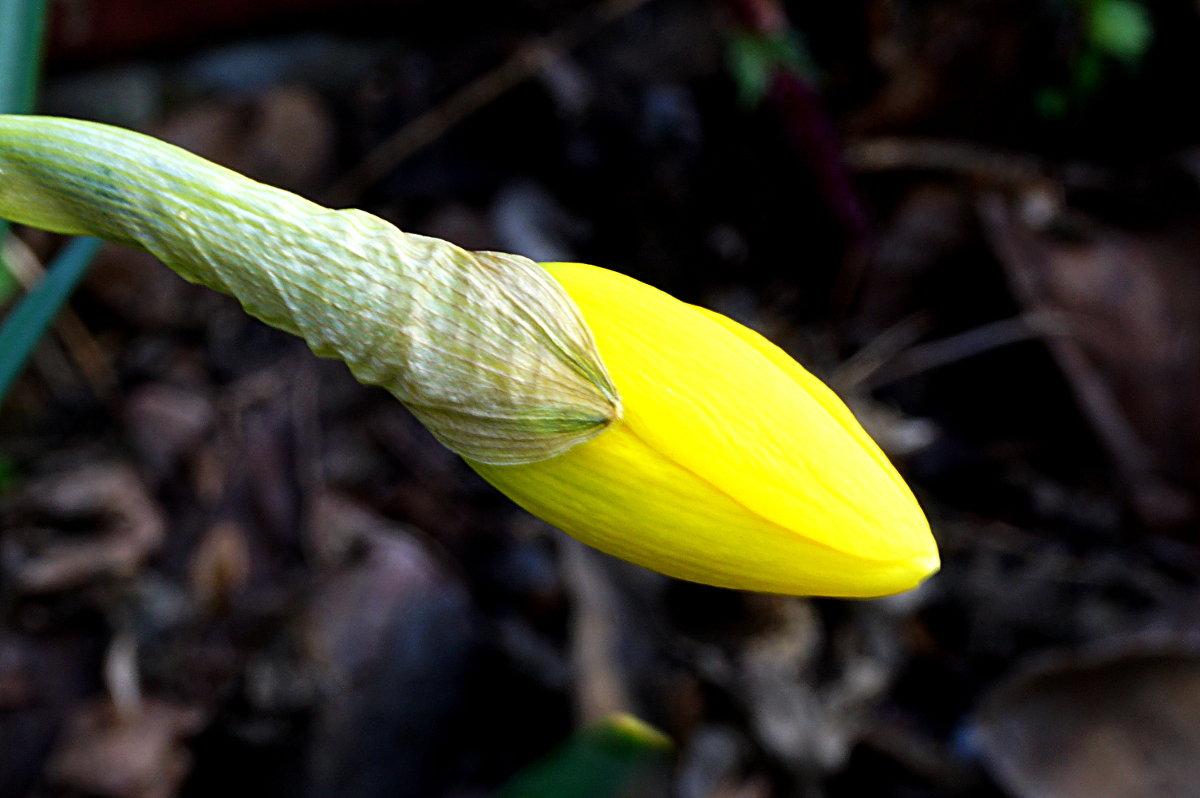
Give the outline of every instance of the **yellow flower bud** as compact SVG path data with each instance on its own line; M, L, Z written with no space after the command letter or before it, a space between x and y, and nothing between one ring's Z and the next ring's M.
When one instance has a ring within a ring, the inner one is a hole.
M0 217L65 233L83 233L145 248L188 279L236 296L250 314L304 337L317 354L342 358L360 380L388 388L442 441L520 505L601 550L677 577L723 586L789 594L870 596L910 589L938 568L938 554L922 511L896 471L833 393L769 341L719 314L687 305L635 280L598 268L573 264L538 265L515 255L467 252L444 241L408 234L363 211L329 209L254 181L149 137L93 123L49 118L0 115Z
M595 548L672 576L713 585L786 594L868 597L908 590L936 571L940 560L925 517L902 478L833 392L765 338L717 313L692 306L624 275L581 264L546 264L581 310L623 403L623 416L605 431L557 456L534 463L500 466L468 461L482 476L529 511Z

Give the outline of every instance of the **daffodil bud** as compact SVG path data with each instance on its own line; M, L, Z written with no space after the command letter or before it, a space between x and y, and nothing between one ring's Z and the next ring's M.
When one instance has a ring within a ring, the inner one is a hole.
M629 277L583 264L545 264L581 308L624 403L624 417L603 434L547 461L503 468L471 463L480 474L526 509L593 547L673 576L709 584L778 593L863 597L908 590L938 569L938 554L925 517L905 482L837 396L779 348L751 330L717 313L687 304Z
M0 217L60 232L90 234L146 248L186 278L236 296L251 314L304 337L317 354L342 358L360 380L389 388L443 442L516 502L589 545L667 574L713 585L789 594L870 596L910 589L938 568L938 554L924 515L903 480L837 397L785 353L749 329L612 271L576 264L537 264L513 255L468 252L442 241L405 233L362 211L333 211L254 181L148 137L95 124L48 118L0 116Z

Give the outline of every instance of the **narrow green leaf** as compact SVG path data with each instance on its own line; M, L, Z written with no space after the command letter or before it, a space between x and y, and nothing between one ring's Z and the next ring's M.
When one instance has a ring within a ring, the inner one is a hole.
M45 22L46 0L0 0L0 113L27 113L32 110L36 90ZM0 257L0 306L13 297L19 287ZM7 233L9 224L0 219L0 242Z
M0 328L0 403L6 396L8 391L39 341L85 272L101 242L93 238L77 238L70 241L52 263L41 282L22 299L5 318Z
M46 0L3 0L0 4L0 113L29 113L33 107L39 71L45 23Z
M519 774L498 794L495 798L613 798L624 794L644 779L648 779L665 766L672 744L665 735L632 716L616 715L575 733L557 749Z
M0 307L6 305L11 298L15 295L18 285L10 270L6 265L1 255L0 258ZM8 225L4 220L0 220L0 240L1 242L8 233Z

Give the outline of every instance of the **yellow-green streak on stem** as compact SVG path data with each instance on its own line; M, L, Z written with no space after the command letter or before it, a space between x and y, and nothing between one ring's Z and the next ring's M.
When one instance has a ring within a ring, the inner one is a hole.
M474 460L497 464L526 463L548 458L598 434L620 414L619 399L578 309L557 283L535 263L515 255L470 252L438 239L405 233L373 215L357 210L330 210L288 192L263 185L156 139L108 126L66 119L0 115L0 217L62 233L92 235L148 250L187 279L235 296L257 318L303 337L318 355L343 359L359 380L388 388L449 448Z

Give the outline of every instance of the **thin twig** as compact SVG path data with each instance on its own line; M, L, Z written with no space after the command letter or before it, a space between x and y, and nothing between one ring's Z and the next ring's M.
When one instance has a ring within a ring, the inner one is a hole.
M1036 311L983 324L960 333L912 347L901 353L892 361L883 365L866 381L868 387L874 388L967 360L997 349L1021 342L1070 335L1071 331L1062 314L1051 311L1041 312Z
M114 708L119 718L123 720L129 720L137 716L142 709L143 699L137 653L138 647L137 640L131 630L121 629L116 632L105 654L103 671L105 684Z
M831 385L847 394L873 389L972 358L1020 342L1072 335L1072 330L1064 314L1054 311L1032 311L1013 317L990 322L938 340L918 344L919 339L928 332L930 323L926 314L920 313L909 316L883 331L837 368L830 380Z
M1072 335L1050 337L1047 343L1084 413L1110 457L1114 468L1120 475L1132 506L1146 522L1157 525L1175 525L1192 516L1191 500L1182 489L1172 484L1161 475L1159 458L1123 405L1113 383L1100 370L1080 344L1081 332ZM1016 221L1006 199L997 193L984 193L978 199L977 204L984 231L1004 269L1014 295L1024 307L1035 309L1053 307L1046 295L1044 275L1052 271L1046 260L1049 256L1033 234Z
M371 151L330 189L325 201L336 207L351 204L365 191L406 158L440 138L448 131L532 77L564 53L570 51L607 24L624 16L650 0L604 0L550 35L521 47L497 67L466 85L401 128Z
M852 168L860 172L876 172L900 170L921 170L946 172L984 179L994 183L1009 186L1027 185L1044 178L1047 170L1044 162L1031 155L992 149L970 143L949 140L885 137L851 142L845 148L846 160Z
M843 395L858 392L871 382L873 377L878 371L896 358L900 353L913 345L929 332L930 321L926 313L914 313L898 321L875 336L834 370L829 379L830 385Z

